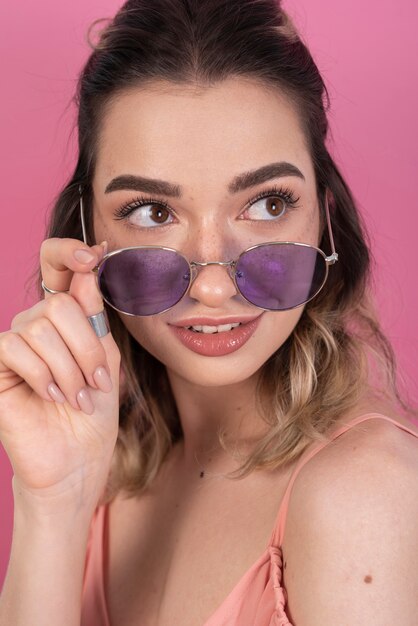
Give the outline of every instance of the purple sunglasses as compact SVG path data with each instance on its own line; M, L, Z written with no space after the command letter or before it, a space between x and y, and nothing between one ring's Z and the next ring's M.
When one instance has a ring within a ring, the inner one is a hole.
M246 249L234 260L222 262L203 262L189 261L178 251L169 247L148 245L123 248L107 253L92 271L96 273L98 287L105 301L118 312L133 316L148 316L164 312L175 306L188 291L200 267L211 265L221 265L226 267L238 291L246 301L264 310L281 311L296 308L308 302L318 294L327 280L329 266L338 261L338 254L335 250L329 214L328 199L326 195L325 207L332 253L329 257L320 249L309 244L285 241L260 243ZM83 240L88 246L84 217L83 200L80 186L80 206Z

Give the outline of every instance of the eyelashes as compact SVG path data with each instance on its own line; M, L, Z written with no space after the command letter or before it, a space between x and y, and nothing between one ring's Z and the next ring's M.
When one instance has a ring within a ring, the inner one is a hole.
M284 208L283 212L296 208L301 196L296 196L292 189L286 187L273 185L273 186L260 192L255 196L247 200L243 213L250 209L253 204L262 199L272 197L278 197L284 202ZM151 205L162 208L164 211L159 211L160 215L165 212L174 217L175 213L171 207L163 200L152 197L139 196L134 199L124 204L115 211L115 220L123 220L136 210L147 205ZM158 226L160 227L169 225L173 222L163 223L154 222L152 227ZM274 221L274 215L272 220L252 220L261 222L270 221ZM279 216L275 217L277 222L277 220ZM147 229L150 227L141 227Z
M169 205L163 201L150 197L140 196L131 201L126 203L116 210L114 215L116 220L122 220L125 218L136 209L149 204L164 207L171 215L173 212Z
M249 199L246 204L247 208L254 203L259 200L267 197L274 196L280 197L284 202L286 206L292 208L296 208L297 204L301 197L296 197L294 193L291 189L287 187L277 186L272 186L272 187L257 194L256 196Z

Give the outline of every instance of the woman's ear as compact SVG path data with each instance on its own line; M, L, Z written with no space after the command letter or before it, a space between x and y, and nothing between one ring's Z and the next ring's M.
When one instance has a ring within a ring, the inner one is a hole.
M331 190L327 187L325 191L325 197L328 202L328 205L330 213L330 215L335 206L335 200L334 195Z

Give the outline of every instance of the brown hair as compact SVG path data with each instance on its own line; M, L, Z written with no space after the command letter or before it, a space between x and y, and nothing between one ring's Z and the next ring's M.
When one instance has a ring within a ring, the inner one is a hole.
M368 294L370 275L370 254L364 227L351 192L327 148L329 95L316 64L288 16L275 0L128 0L102 31L79 78L75 102L78 108L78 160L73 173L56 199L46 237L66 237L82 239L78 186L82 184L89 240L92 244L92 182L101 124L107 108L121 92L159 80L177 84L207 87L232 76L254 79L266 87L279 90L288 96L298 112L314 167L318 196L323 217L325 192L330 191L330 208L336 249L339 253L339 262L332 267L326 286L306 307L293 333L261 368L257 395L269 430L230 478L242 478L255 469L284 466L298 458L309 443L326 438L329 428L346 412L355 406L371 384L370 358L377 371L385 374L382 391L407 409L397 390L395 360L390 344L381 331ZM114 337L121 352L123 369L126 379L120 402L120 428L104 501L110 501L121 488L129 495L137 494L152 482L171 447L182 435L179 418L164 366L136 342L113 309L105 304ZM330 254L329 234L325 228L320 248ZM36 279L39 295L43 296L40 271ZM224 433L219 432L220 442L227 449Z

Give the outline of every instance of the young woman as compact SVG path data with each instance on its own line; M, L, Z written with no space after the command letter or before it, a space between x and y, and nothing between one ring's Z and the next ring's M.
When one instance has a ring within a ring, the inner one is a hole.
M104 30L80 77L78 93L79 156L75 171L59 195L40 255L40 302L13 318L10 330L0 335L0 436L14 469L15 522L11 558L0 602L0 625L121 626L356 626L415 625L418 606L418 431L397 389L393 355L368 297L369 257L364 230L350 191L327 150L326 88L311 56L276 0L129 0Z

